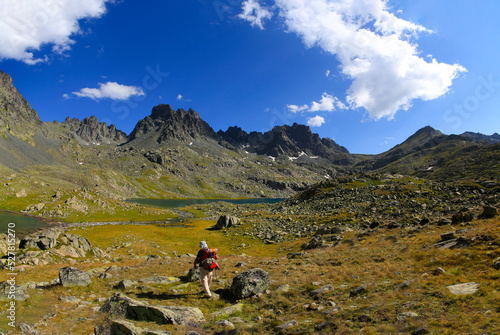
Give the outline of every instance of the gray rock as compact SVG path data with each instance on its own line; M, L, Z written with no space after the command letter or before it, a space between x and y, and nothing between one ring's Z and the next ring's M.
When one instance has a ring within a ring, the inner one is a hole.
M58 249L54 250L55 253L61 255L59 256L68 257L78 258L81 257L85 257L85 252L80 249L75 249L74 247L67 245L63 245Z
M298 326L298 322L296 320L292 320L287 322L286 322L280 325L275 328L276 331L282 331L289 330L297 326Z
M412 335L423 335L431 333L428 331L430 330L428 330L424 327L420 327L416 329L412 332Z
M119 293L116 293L109 299L105 303L99 310L102 312L127 318L132 320L141 321L155 322L159 324L169 324L186 325L204 323L205 319L203 314L199 308L191 307L167 306L155 306L140 302L127 297Z
M214 229L218 230L222 230L222 229L231 227L232 226L237 224L238 220L238 218L233 216L223 215L219 217L219 218L216 225L215 224Z
M447 241L452 240L456 238L455 236L455 232L449 232L441 235L441 240L443 241Z
M95 335L112 335L116 334L123 335L144 335L145 333L144 329L137 327L131 322L123 320L111 320L108 324L100 326L96 326L94 332Z
M57 238L62 234L62 230L56 228L47 229L30 235L25 236L20 242L19 247L20 249L33 248L37 248L43 250L47 250L54 247L56 243Z
M350 297L354 297L359 295L362 294L366 293L367 291L368 284L364 284L356 288L350 293Z
M334 322L330 321L325 321L315 326L315 330L320 331L327 329L334 331L338 329L338 327Z
M125 280L121 280L116 286L116 288L122 290L126 290L133 287L134 286L138 284L136 281L134 281L127 279L123 279Z
M500 270L500 257L496 259L495 259L492 264L493 268L497 269L495 270Z
M413 280L410 280L406 281L402 283L397 286L397 289L402 290L409 288L411 283L413 282Z
M89 273L78 269L73 267L65 267L60 269L59 274L60 283L65 287L80 286L88 286L91 282L91 277Z
M184 278L186 281L191 282L195 282L200 280L200 272L199 268L191 268L188 272L188 273Z
M433 270L432 274L436 276L439 275L444 274L447 272L441 267L436 268L435 270Z
M399 314L396 319L397 322L404 322L408 319L417 319L421 317L416 313L414 312L405 312L400 314Z
M245 306L241 303L238 303L238 304L227 307L219 310L215 312L211 313L211 317L214 318L220 317L223 316L228 316L238 312L240 312L243 310L243 306Z
M219 320L221 321L216 321L215 324L222 327L227 328L229 328L234 329L235 327L233 323L227 320Z
M495 207L491 206L486 206L483 208L483 212L481 215L482 218L492 218L497 215L498 211L499 210Z
M248 270L236 276L233 280L230 290L232 296L236 299L243 299L260 293L264 293L270 286L270 277L269 273L259 268Z
M87 251L91 251L92 247L90 243L86 238L73 234L68 233L64 235L68 238L69 242L67 243L75 248L82 250L86 252Z
M0 301L6 301L11 300L11 299L13 295L15 300L22 301L26 300L29 296L27 293L27 289L28 287L20 285L15 285L15 281L9 282L11 281L3 281L5 282L0 282Z
M286 284L282 284L284 285L280 285L276 290L276 292L281 292L285 293L289 292L291 288L290 285Z
M323 286L311 292L312 295L316 297L328 292L334 289L334 287L330 284Z
M455 295L471 295L478 291L480 284L478 283L471 282L467 283L448 286L447 287L450 292Z

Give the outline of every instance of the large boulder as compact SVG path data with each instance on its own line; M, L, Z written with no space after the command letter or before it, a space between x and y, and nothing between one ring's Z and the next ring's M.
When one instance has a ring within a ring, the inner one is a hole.
M132 320L139 321L155 322L159 324L190 325L204 323L205 319L203 314L199 308L192 307L170 306L156 306L134 300L120 293L116 293L111 297L110 297L100 309L101 312L112 314Z
M188 273L184 278L185 281L191 282L195 282L200 280L200 272L199 268L191 268Z
M492 218L497 215L498 211L499 210L495 207L491 206L486 206L483 208L483 212L480 216L480 217L485 218Z
M33 248L37 248L43 250L47 250L56 246L57 241L58 237L62 234L62 230L55 228L50 228L52 229L47 229L37 233L30 235L26 236L20 241L19 248L22 249Z
M92 250L92 246L89 241L85 238L74 234L73 234L68 233L63 236L68 239L68 244L78 250L87 251L88 251Z
M269 273L259 268L255 268L241 273L234 278L230 290L231 294L233 298L238 299L243 299L260 293L264 293L270 286L270 277Z
M91 277L89 273L73 267L65 267L60 269L59 274L60 283L65 287L80 286L88 286L91 282Z
M222 229L231 227L232 226L237 224L238 220L238 218L233 216L223 215L219 217L219 218L216 225L215 224L214 229L218 230L222 230Z

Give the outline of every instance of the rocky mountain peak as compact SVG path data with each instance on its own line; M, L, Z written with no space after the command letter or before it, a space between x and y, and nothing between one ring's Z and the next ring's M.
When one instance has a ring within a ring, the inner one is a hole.
M7 131L15 135L20 134L24 135L38 132L42 126L42 122L38 114L24 98L13 84L12 78L7 74L1 71L0 72L0 132Z
M309 126L294 123L292 126L286 125L276 126L271 130L264 133L255 131L248 134L239 127L229 127L227 131L220 131L216 134L223 140L238 148L243 148L247 151L262 155L277 157L284 156L295 158L305 155L314 156L331 159L339 153L348 153L347 149L337 144L332 140L327 138L321 139L319 135L312 132Z
M169 104L161 104L153 108L151 115L139 121L130 136L129 142L142 142L143 145L150 147L172 140L187 141L198 140L204 137L214 139L218 139L217 135L214 131L200 116L197 112L192 109L187 110L179 109L176 112Z
M74 132L76 136L86 144L94 144L98 145L103 144L120 144L126 142L127 138L125 133L116 129L115 125L108 126L105 122L99 122L95 116L85 118L82 122L77 118L72 119L68 117L62 124L64 127Z

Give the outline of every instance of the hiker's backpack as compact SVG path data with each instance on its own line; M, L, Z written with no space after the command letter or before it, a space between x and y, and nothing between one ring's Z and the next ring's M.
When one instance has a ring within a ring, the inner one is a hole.
M206 269L211 271L212 270L218 268L218 265L214 257L215 257L217 249L209 248L208 250L206 249L203 250L203 253L200 265L201 266Z

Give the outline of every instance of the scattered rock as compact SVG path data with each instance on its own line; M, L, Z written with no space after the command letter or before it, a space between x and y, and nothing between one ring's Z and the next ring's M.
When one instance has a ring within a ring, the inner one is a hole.
M350 296L351 297L355 297L361 294L363 294L367 292L367 290L368 284L365 284L358 287L351 291Z
M495 259L492 264L493 268L498 269L496 270L500 270L500 257L496 259Z
M334 289L334 287L330 284L328 284L311 292L311 294L315 297L317 297Z
M286 322L280 325L275 328L276 331L282 331L289 330L297 326L298 326L298 322L296 320L292 320L287 322Z
M481 215L479 216L482 218L492 218L498 214L498 210L496 207L490 206L485 206Z
M211 313L211 317L214 318L216 318L224 316L228 316L238 312L242 312L243 306L245 306L241 303L238 303L238 304L227 307L219 310L215 312Z
M116 286L116 288L121 290L125 290L129 289L138 284L138 282L127 279L123 279L125 280L121 280Z
M455 285L447 286L448 290L453 294L458 295L471 295L478 291L480 285L479 283L469 282L470 283L459 284Z
M215 322L215 325L217 325L227 329L235 329L235 327L233 323L227 320L220 320Z
M20 191L15 194L15 195L17 198L26 197L27 195L26 191L25 189L21 189Z
M284 285L280 285L276 290L276 292L281 292L285 293L290 291L291 288L290 285L286 284L282 284Z
M80 286L88 286L91 282L91 277L89 273L73 267L65 267L60 269L59 274L60 283L65 287Z
M428 330L424 327L420 327L416 329L412 332L412 335L423 335L431 333L428 331L430 330Z
M329 329L332 331L336 331L338 328L337 324L331 321L325 321L315 326L315 330L318 331L322 331L328 329Z
M416 313L412 312L405 312L400 314L399 314L396 319L397 322L404 322L408 319L417 319L421 317Z
M397 286L397 289L402 290L409 288L411 283L413 282L413 280L410 280L406 281L402 283Z
M269 273L259 268L255 268L241 273L234 278L230 289L231 295L236 299L243 299L260 293L264 293L270 286L270 277Z
M445 274L446 272L443 268L439 267L437 268L434 270L433 270L432 274L436 276L438 275Z

